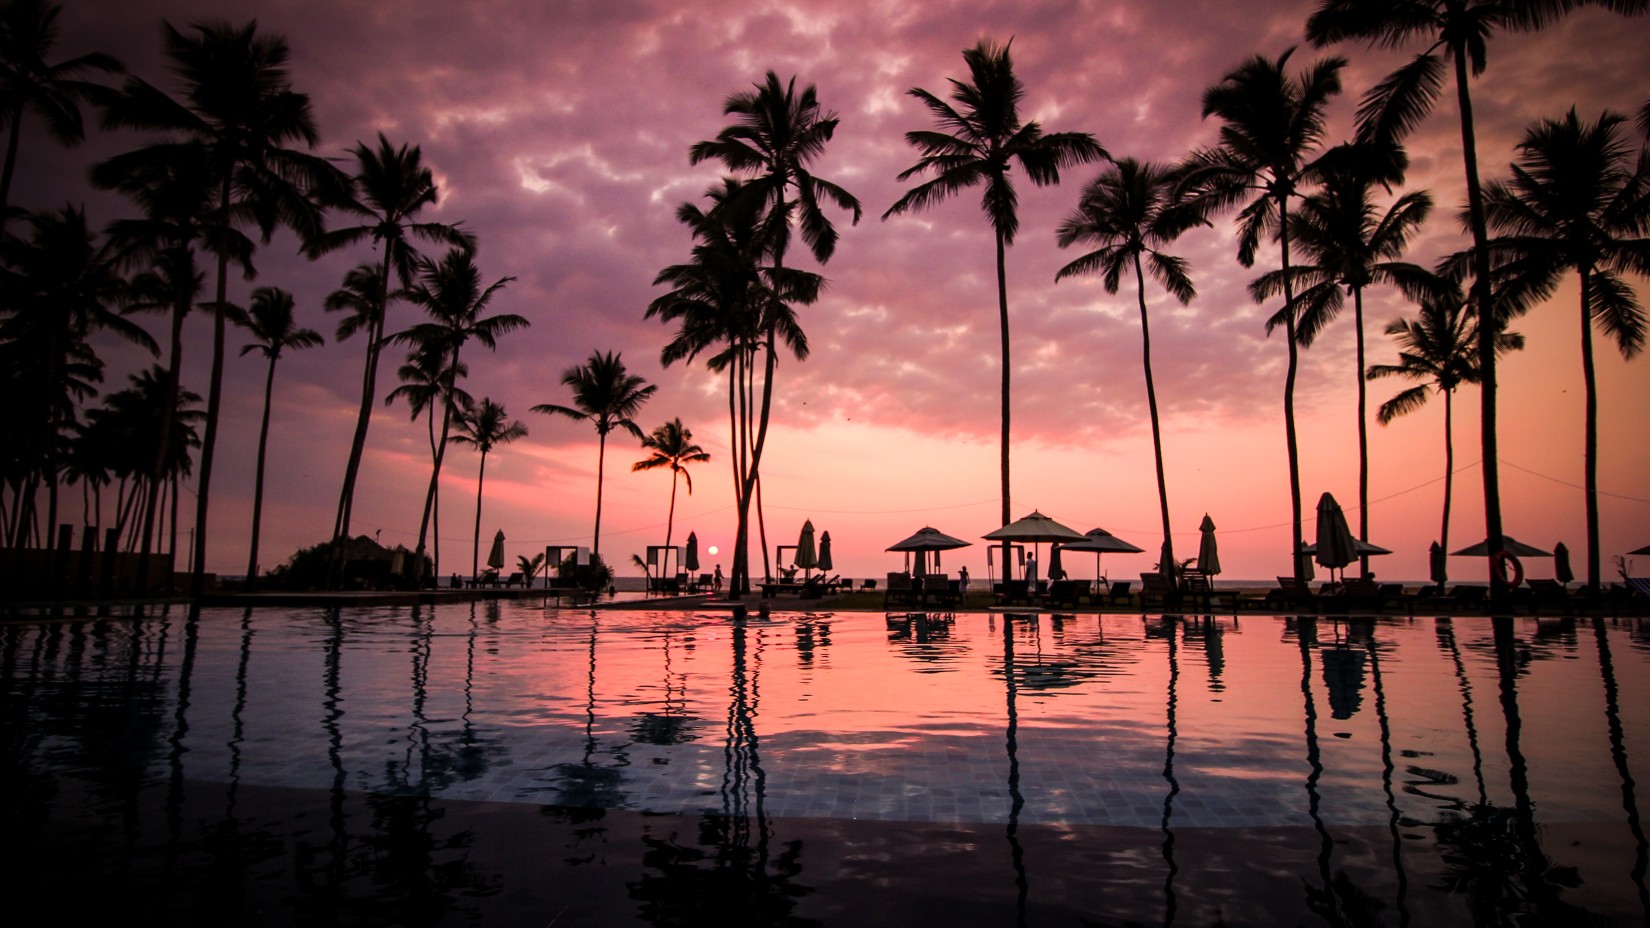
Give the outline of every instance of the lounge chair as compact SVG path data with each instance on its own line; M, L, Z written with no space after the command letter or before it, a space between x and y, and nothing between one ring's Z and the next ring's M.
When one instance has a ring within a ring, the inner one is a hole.
M1177 609L1182 595L1172 580L1160 573L1149 572L1140 574L1141 581L1140 600L1143 609L1155 600L1162 609Z
M1110 583L1109 589L1104 592L1097 592L1094 597L1094 602L1098 603L1103 595L1107 604L1114 605L1118 604L1131 605L1133 601L1131 591L1132 581L1116 581Z
M1048 603L1052 606L1068 606L1075 609L1079 604L1080 600L1088 585L1088 581L1062 579L1053 581L1050 585L1047 597Z
M522 572L517 571L512 573L504 582L505 589L519 586L523 587L527 586L524 576Z
M1292 576L1277 576L1278 588L1268 591L1266 598L1262 603L1263 608L1280 612L1301 611L1316 611L1318 607L1317 599L1304 581L1298 581Z
M889 572L886 577L886 584L884 592L884 606L903 604L915 604L917 596L917 592L912 585L912 579L910 575L902 572Z
M1006 580L999 584L996 594L1000 605L1030 604L1032 598L1030 580Z

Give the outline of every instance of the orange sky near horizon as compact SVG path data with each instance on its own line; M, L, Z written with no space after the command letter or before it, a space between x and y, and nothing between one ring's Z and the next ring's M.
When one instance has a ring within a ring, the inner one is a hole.
M491 355L467 347L471 393L501 400L531 435L488 456L481 548L502 528L510 554L591 542L597 448L588 425L528 413L531 404L568 402L559 374L596 350L616 352L660 390L638 419L645 430L680 415L713 458L678 497L674 540L721 546L725 571L735 528L723 380L696 367L658 365L669 330L642 315L658 268L686 259L690 240L671 212L718 179L714 165L689 166L686 148L722 128L721 101L773 70L812 85L843 123L815 169L859 196L866 216L856 227L834 211L841 237L824 298L800 312L813 354L781 362L763 486L769 545L792 545L805 518L832 535L837 574L875 578L903 563L885 547L926 524L976 543L943 563L987 577L984 534L998 526L998 339L990 233L970 192L920 215L877 219L906 187L893 177L916 160L901 134L930 124L907 87L939 91L965 71L959 51L982 37L1009 39L1026 93L1023 115L1052 131L1091 130L1114 155L1168 160L1214 140L1216 125L1199 118L1199 94L1247 56L1300 45L1294 63L1338 53L1350 59L1329 140L1350 134L1354 101L1404 55L1304 47L1302 24L1316 4L1053 2L948 6L883 4L861 17L814 0L743 10L640 2L609 7L501 3L459 10L421 1L390 9L364 3L145 1L107 10L66 3L63 51L109 50L162 86L158 21L221 17L285 35L294 50L293 86L311 94L328 156L378 133L421 147L443 190L430 219L461 220L479 237L482 274L517 278L491 306L533 321ZM1082 167L1045 190L1020 183L1022 233L1008 256L1014 375L1013 517L1038 509L1081 532L1100 525L1149 552L1104 559L1114 579L1150 569L1160 537L1134 292L1106 295L1096 278L1053 283L1055 270L1077 255L1056 248L1052 231L1098 168ZM1218 524L1224 579L1268 579L1286 571L1290 517L1281 405L1284 347L1242 288L1277 258L1264 250L1254 270L1236 264L1229 215L1169 249L1190 259L1199 297L1187 308L1148 288L1176 554L1193 557L1205 512ZM232 281L232 300L265 283L294 290L303 322L328 334L327 347L288 355L278 368L262 558L265 568L329 534L355 415L361 343L336 344L319 302L366 250L303 263L285 234L260 251L258 281ZM1507 533L1542 548L1564 541L1584 574L1581 362L1574 281L1516 325L1530 344L1500 365L1502 512ZM1604 108L1631 113L1650 93L1639 79L1650 71L1650 22L1586 9L1538 35L1494 38L1488 74L1474 85L1483 176L1503 177L1525 125L1574 105L1589 120ZM1372 565L1383 579L1423 580L1442 505L1442 398L1384 428L1372 422L1375 406L1408 384L1370 383L1370 540L1395 551ZM1650 366L1597 337L1603 575L1616 577L1610 558L1650 542ZM1351 308L1303 355L1297 403L1307 540L1319 494L1332 491L1358 529ZM246 337L232 333L208 569L243 573L264 366L235 356ZM378 403L356 501L353 532L412 546L430 466L424 426ZM664 541L669 472L630 473L641 450L617 431L608 442L601 550L627 574L631 555ZM1449 95L1412 140L1409 189L1431 189L1438 205L1410 257L1425 265L1462 246L1459 128ZM100 133L66 156L27 119L16 201L37 208L86 199L97 223L120 216L123 206L84 188L85 165L134 142ZM1456 397L1453 549L1484 535L1476 388ZM455 447L442 474L441 573L469 572L477 456ZM1394 293L1370 292L1365 323L1369 364L1397 359L1381 328L1409 310ZM186 384L204 393L207 321L191 320ZM115 347L107 389L145 360ZM1483 564L1457 559L1454 579L1482 580ZM377 393L389 392L399 355L388 354ZM392 308L391 330L416 321L406 304ZM1067 559L1073 576L1092 576L1091 558Z

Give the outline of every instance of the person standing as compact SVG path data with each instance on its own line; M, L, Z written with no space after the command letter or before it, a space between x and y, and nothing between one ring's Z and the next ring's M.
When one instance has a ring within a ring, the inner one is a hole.
M723 572L720 564L716 564L713 580L713 593L720 593L723 586Z
M969 582L969 574L965 565L959 568L959 588L962 593L966 594Z

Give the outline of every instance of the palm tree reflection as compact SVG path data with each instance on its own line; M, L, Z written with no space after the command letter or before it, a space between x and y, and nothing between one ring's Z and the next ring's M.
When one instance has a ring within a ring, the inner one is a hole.
M1636 801L1636 784L1629 768L1620 713L1619 694L1608 636L1608 630L1602 617L1595 617L1593 621L1600 671L1604 689L1606 714L1612 759L1621 780L1622 801L1629 829L1635 841L1635 859L1631 874L1646 920L1650 923L1650 892L1646 885L1646 872L1650 859L1650 848L1640 817Z

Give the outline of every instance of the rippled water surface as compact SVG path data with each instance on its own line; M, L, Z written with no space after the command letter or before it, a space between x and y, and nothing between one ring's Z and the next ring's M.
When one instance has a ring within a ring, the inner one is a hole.
M499 601L398 608L211 610L140 618L0 624L5 835L20 861L6 881L59 904L61 917L171 923L346 924L1497 924L1601 918L1650 924L1646 845L1634 781L1650 740L1650 627L1638 620L1326 619L782 613L736 625L723 613L557 610Z

